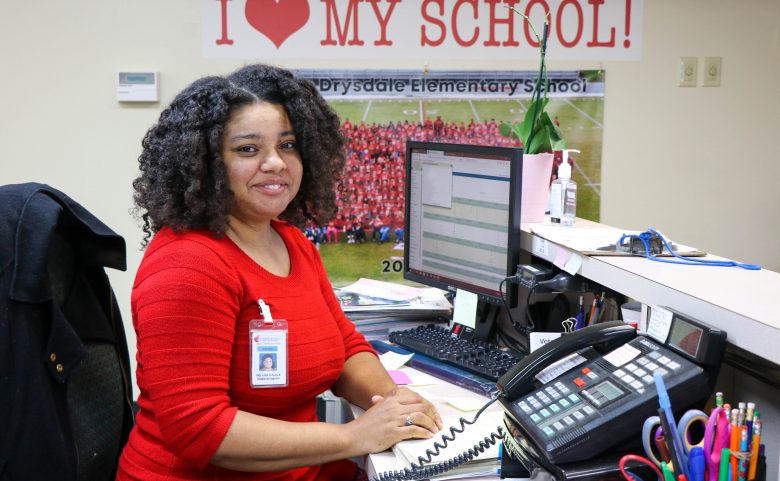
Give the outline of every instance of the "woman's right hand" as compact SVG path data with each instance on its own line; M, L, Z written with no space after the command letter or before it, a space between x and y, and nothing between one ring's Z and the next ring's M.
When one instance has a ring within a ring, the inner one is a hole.
M355 420L346 425L349 430L361 454L381 452L391 447L398 442L408 439L429 439L439 432L441 425L440 417L431 403L412 391L399 389L384 396L375 395L372 399L373 405Z

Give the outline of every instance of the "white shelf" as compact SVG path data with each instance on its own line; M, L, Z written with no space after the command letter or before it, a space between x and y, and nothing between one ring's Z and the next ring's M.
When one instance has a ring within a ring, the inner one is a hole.
M736 267L689 266L656 262L640 257L584 256L579 273L584 277L646 304L666 306L725 331L728 342L780 366L780 274L767 270L751 271ZM521 239L521 248L550 262L560 259L562 248L568 256L576 251L531 233L529 226L524 224ZM587 221L578 219L578 224L593 225ZM708 259L723 259L709 254ZM539 242L546 243L546 248L540 248Z

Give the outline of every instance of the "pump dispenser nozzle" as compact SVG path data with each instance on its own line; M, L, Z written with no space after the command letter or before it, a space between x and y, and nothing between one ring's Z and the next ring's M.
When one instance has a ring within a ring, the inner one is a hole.
M562 162L558 168L558 178L571 179L571 166L569 163L569 152L573 152L580 153L580 151L576 149L562 149Z

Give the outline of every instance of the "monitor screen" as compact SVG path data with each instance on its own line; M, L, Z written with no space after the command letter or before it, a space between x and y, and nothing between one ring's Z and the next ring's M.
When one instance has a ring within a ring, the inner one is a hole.
M405 165L406 169L405 215L404 236L405 247L404 278L447 290L464 289L477 294L481 300L492 303L502 303L500 286L504 279L515 274L519 257L522 150L513 148L407 141ZM506 282L503 288L504 299L511 308L517 305L517 296L514 284Z

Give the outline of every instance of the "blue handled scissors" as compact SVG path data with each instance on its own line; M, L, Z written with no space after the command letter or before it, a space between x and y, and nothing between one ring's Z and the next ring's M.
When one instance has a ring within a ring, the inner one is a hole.
M677 430L676 434L682 441L684 453L679 453L682 462L687 462L687 457L693 447L704 447L706 439L710 439L712 435L707 433L713 429L708 423L708 416L701 410L688 410L680 419L677 425L671 428ZM642 443L647 458L660 467L661 461L656 443L659 438L671 444L668 433L663 433L659 416L651 416L645 420L642 431ZM675 472L679 469L675 467Z

